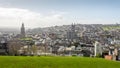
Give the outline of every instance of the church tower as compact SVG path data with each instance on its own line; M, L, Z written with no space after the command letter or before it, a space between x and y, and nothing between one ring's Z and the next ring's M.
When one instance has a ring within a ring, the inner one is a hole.
M24 23L22 23L21 30L21 36L22 38L25 37L25 30Z
M75 31L75 24L72 24L70 28L67 33L67 39L73 42L74 41L76 41L77 37L77 35Z

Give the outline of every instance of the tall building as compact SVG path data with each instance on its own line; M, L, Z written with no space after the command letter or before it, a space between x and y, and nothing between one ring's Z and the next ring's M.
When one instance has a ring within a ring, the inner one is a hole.
M21 30L21 36L22 38L25 37L25 30L24 23L22 23Z

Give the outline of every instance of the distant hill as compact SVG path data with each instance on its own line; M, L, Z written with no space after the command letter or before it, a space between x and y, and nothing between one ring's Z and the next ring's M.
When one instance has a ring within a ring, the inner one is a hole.
M30 29L26 28L26 33L33 33L31 34L44 33L46 32L51 33L55 33L64 32L68 30L70 30L71 25L63 25L61 26L55 26L40 28L41 27L37 28ZM101 29L106 30L107 29L108 31L108 27L110 31L111 27L110 29L111 26L113 30L113 26L115 28L120 28L120 24L104 24L106 25L100 24L75 24L76 26L76 30L82 31L84 28L85 27L87 29L93 29L100 30ZM4 27L0 27L0 32L3 33L14 33L19 34L20 32L20 28L10 28Z
M19 29L17 28L0 28L0 32L3 33L17 33L18 34L19 33Z
M69 28L70 30L71 25L65 25L61 26L54 26L50 27L40 28L29 29L28 28L27 33L33 33L31 34L40 33L46 33L44 32L52 33L56 33L68 30Z
M55 26L43 28L39 28L29 29L28 28L27 33L34 33L32 34L39 33L47 32L50 33L51 32L56 33L63 32L69 30L70 30L71 25L64 25L60 26ZM76 26L75 25L76 29L76 30L83 31L84 29L84 28L88 30L90 29L93 30L104 30L109 28L107 27L109 27L120 28L120 24L75 24ZM113 29L114 28L112 28L112 29Z
M37 33L41 33L45 32L52 33L50 32L55 33L64 32L70 30L71 28L70 29L71 25L63 25L61 26L55 26L43 28L36 28L27 30L28 33L34 33L32 34ZM82 31L83 29L83 27L90 28L96 28L97 30L98 25L100 28L101 24L87 24L88 25L84 24L75 24L76 30ZM95 27L92 26L94 25Z

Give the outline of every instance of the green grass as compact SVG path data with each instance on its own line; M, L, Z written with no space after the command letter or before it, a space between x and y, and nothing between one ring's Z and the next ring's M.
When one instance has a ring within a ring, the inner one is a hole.
M18 56L20 57L10 56L0 56L0 68L120 68L120 62L105 60L106 59L91 58L75 57L26 57Z
M103 26L103 28L102 26L103 30L107 30L108 31L114 29L120 29L120 26Z
M31 41L34 39L27 37L29 38L25 37L27 38L22 38L19 40Z

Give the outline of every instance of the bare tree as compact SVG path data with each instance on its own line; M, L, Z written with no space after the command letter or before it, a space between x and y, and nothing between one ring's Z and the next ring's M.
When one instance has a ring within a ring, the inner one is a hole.
M37 46L36 45L32 45L31 52L32 50L33 55L37 55Z
M18 40L11 40L10 42L9 40L8 46L8 50L10 55L19 55L19 51L17 51L21 49L20 48L22 45L20 41Z

